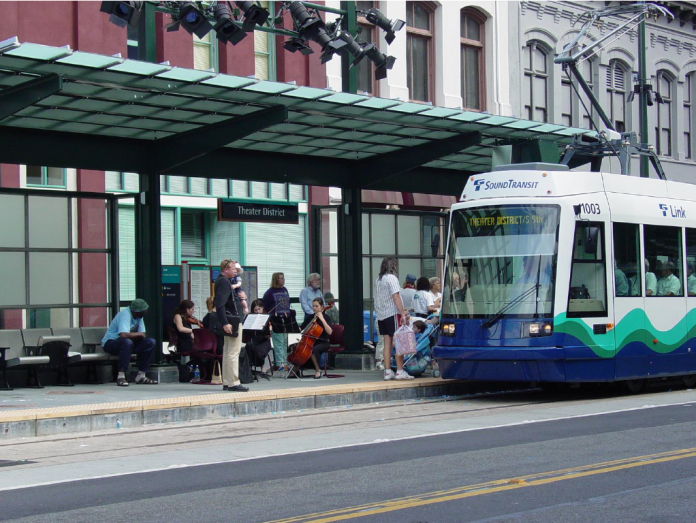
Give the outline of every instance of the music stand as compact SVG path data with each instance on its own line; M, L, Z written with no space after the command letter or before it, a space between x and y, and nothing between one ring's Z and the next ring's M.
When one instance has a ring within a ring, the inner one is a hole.
M244 336L249 336L249 338L245 345L245 349L249 358L250 363L257 360L257 355L253 353L253 359L252 356L253 348L249 350L249 344L253 342L253 338L262 334L267 334L270 332L268 328L268 323L270 315L264 314L249 314L245 319L243 326L243 330ZM256 365L251 365L251 370L254 381L258 382L260 377L270 381L270 376L262 370L255 370ZM263 369L263 363L260 368Z

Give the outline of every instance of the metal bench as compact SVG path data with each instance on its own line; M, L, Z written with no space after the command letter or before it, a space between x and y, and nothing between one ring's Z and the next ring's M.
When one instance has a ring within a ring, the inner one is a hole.
M50 360L49 356L40 355L38 349L34 348L27 350L20 330L0 330L0 351L2 355L0 362L0 370L2 370L2 382L0 382L0 387L4 390L12 390L7 379L6 372L8 369L27 370L27 381L26 386L32 388L42 388L37 371L39 366L48 364Z

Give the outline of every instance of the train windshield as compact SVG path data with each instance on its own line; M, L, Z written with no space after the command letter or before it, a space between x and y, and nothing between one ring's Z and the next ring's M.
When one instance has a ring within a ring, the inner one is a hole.
M448 264L443 292L442 316L449 318L489 318L496 317L519 318L551 318L553 313L553 297L558 238L559 207L554 205L500 205L452 211L452 221L448 251Z

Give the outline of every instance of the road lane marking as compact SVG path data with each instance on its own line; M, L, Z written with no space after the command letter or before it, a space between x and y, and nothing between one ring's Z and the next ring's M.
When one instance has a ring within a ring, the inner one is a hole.
M570 468L532 474L464 486L453 489L432 492L419 495L366 504L340 509L275 520L266 523L327 523L375 515L478 496L530 487L540 486L562 481L609 473L628 469L696 457L696 447L591 464Z
M56 485L77 482L153 473L179 469L196 468L215 465L221 465L262 459L275 458L326 451L335 451L349 448L364 447L376 444L383 444L374 440L340 445L330 445L316 448L271 454L263 456L253 456L211 461L199 463L172 463L166 466L120 472L91 475L87 473L50 481L21 483L22 479L16 470L10 478L12 485L0 487L0 492ZM532 419L515 422L472 427L392 438L390 442L406 441L425 438L504 428L541 423L570 420L651 409L670 407L695 405L695 400L657 405L644 405L637 407L633 407L541 419ZM81 469L74 468L75 463L58 464L54 467L72 466L71 471L79 473ZM91 464L100 463L98 460L90 462L77 462ZM36 468L28 468L24 470L29 473ZM0 482L4 474L0 471ZM60 473L65 474L65 470Z

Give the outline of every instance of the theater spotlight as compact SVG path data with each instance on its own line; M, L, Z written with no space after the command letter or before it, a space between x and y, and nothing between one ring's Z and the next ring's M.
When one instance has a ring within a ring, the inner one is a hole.
M100 11L110 14L109 20L116 25L123 28L129 25L137 25L140 15L140 11L143 1L127 1L123 2L111 1L101 1Z
M304 40L311 40L319 44L322 50L321 63L325 63L331 59L334 52L344 46L346 42L331 36L326 30L326 26L322 19L311 15L303 4L299 2L291 2L289 8L291 15L296 25L301 38Z
M299 38L291 38L284 43L284 48L289 51L294 53L298 51L304 55L308 55L313 53L313 51L306 43L306 42Z
M365 14L366 19L371 23L373 23L386 32L385 40L389 44L391 44L395 38L395 32L401 30L405 24L404 20L397 19L391 20L388 18L376 8L370 8Z
M246 32L253 32L255 25L263 26L269 16L269 12L264 8L256 4L252 1L236 1L235 3L242 11L244 13L242 29Z
M234 46L247 36L246 32L237 26L232 19L229 8L224 2L218 2L215 7L214 16L216 23L214 27L218 40L224 43L229 42Z
M345 42L345 46L342 47L341 52L345 51L354 57L352 64L352 66L356 66L365 56L365 48L369 45L373 44L364 44L362 45L355 40L349 33L343 31L339 34L338 38L344 42Z
M179 9L179 13L176 17L173 15L173 22L166 26L168 32L177 31L180 25L190 34L194 34L200 39L204 38L213 28L203 13L197 7L194 2L186 2L180 4Z
M374 44L369 44L363 48L365 56L375 64L375 77L378 81L387 77L387 70L391 70L395 62L395 58L392 56L388 56L381 52L379 50Z

